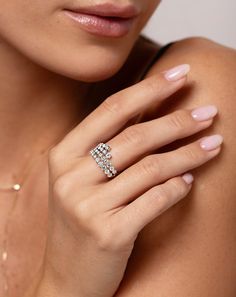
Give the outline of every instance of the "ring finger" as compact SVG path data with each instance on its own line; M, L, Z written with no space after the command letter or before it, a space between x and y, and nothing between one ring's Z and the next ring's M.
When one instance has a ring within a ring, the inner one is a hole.
M149 189L174 177L182 174L202 165L219 154L223 140L222 135L213 135L209 137L204 137L192 143L167 153L149 155L127 169L111 181L103 185L103 193L108 193L112 191L113 197L108 199L107 199L106 195L100 199L99 204L103 209L111 209L119 207L132 201Z

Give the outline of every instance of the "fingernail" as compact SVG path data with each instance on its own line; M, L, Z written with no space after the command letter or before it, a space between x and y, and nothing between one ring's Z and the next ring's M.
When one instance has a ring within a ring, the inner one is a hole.
M215 149L219 147L223 142L223 137L220 135L214 135L207 137L203 138L203 139L200 144L200 145L203 150L210 151Z
M190 70L190 65L188 64L183 64L164 72L165 74L165 78L169 81L177 81L184 77Z
M213 118L218 112L216 106L212 105L207 105L209 106L204 106L193 110L191 114L193 118L197 121L204 121Z
M192 183L194 180L194 178L192 174L188 173L187 173L182 176L182 177L187 184L192 184Z

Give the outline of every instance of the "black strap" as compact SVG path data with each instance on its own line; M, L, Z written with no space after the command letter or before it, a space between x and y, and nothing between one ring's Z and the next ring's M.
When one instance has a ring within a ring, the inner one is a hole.
M167 44L159 49L156 53L151 61L149 62L144 70L144 71L141 76L140 80L144 79L149 70L156 62L166 51L170 46L174 44L174 42L171 42Z

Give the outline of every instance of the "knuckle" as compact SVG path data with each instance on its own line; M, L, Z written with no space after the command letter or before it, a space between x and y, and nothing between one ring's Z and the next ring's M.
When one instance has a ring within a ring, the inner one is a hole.
M101 250L110 251L117 249L118 249L117 243L116 242L118 238L118 237L113 227L108 223L107 223L105 228L104 226L98 229L97 228L96 237L96 241L98 246ZM103 231L98 231L101 230Z
M69 182L67 178L65 178L65 175L59 175L55 180L53 184L53 191L54 197L61 198L63 199L64 198L67 196L68 190L70 187Z
M185 132L189 127L189 116L187 111L185 110L178 110L174 112L173 112L171 116L169 118L169 123L171 127L179 132Z
M124 232L124 230L120 225L120 224L113 220L109 219L109 221L108 219L104 225L104 220L96 224L96 228L94 228L95 232L94 231L95 240L97 245L101 250L108 251L117 252L130 250L130 247L133 243L133 238L134 237L130 236L129 232Z
M114 246L113 242L112 237L101 234L97 234L96 237L97 238L96 241L98 246L100 250L109 251L113 250L114 249L113 244ZM114 237L113 238L114 240Z
M172 193L173 192L175 196L180 197L181 197L185 195L188 188L187 185L182 178L183 177L178 177L180 178L174 178L170 180L169 179L169 184L172 189Z
M158 100L161 101L170 95L166 94L169 93L167 90L170 86L169 82L165 79L162 73L157 73L147 78L144 82L144 87L147 91L146 92L152 96L158 97Z
M166 190L163 186L157 186L154 190L152 194L155 199L156 201L157 199L158 209L159 213L165 210L169 206L169 202L170 198Z
M57 144L56 146L55 146L49 150L48 157L48 161L49 159L50 164L54 164L56 161L57 163L57 161L61 155L60 149L59 148Z
M104 110L105 108L105 111L111 113L112 115L113 116L122 113L121 103L121 99L119 95L118 97L118 94L114 94L106 99L101 105Z
M121 134L121 136L126 143L133 145L139 145L139 146L143 143L144 135L143 131L142 130L139 126L140 125L134 125L126 128Z
M157 84L157 80L156 77L149 77L145 82L145 88L148 89L148 93L155 95L157 94L157 90L160 89L161 89L161 88L160 84ZM160 79L159 73L158 75L158 79Z
M190 147L185 150L185 155L188 160L191 164L198 164L202 162L203 161L202 158L202 154L195 149L191 147Z
M60 173L65 172L67 169L67 165L69 165L68 159L63 148L61 144L52 148L49 152L48 157L48 161L49 169L57 175Z
M81 222L82 222L86 223L86 227L88 227L87 223L88 224L91 220L92 216L91 206L88 200L85 199L80 201L76 204L75 210L77 219Z
M144 158L143 159L140 163L140 169L144 174L157 176L159 174L161 166L160 161L160 157L159 159L158 155L149 155Z

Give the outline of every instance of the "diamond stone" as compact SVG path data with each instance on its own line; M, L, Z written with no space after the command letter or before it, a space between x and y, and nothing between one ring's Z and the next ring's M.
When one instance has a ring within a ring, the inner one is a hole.
M111 154L112 153L107 153L106 156L106 158L110 159L112 157Z
M15 191L19 191L21 189L21 185L19 184L15 184L14 183L13 188Z

